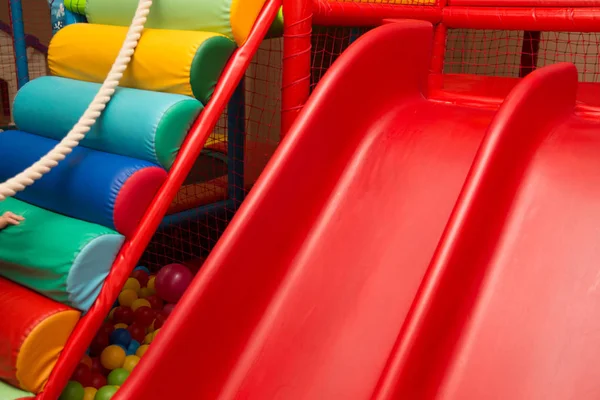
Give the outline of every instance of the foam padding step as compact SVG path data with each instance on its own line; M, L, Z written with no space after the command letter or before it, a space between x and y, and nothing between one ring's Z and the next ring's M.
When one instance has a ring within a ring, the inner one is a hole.
M206 104L212 95L217 82L227 62L236 48L236 44L230 39L217 33L170 30L144 29L134 56L120 83L124 87L193 96ZM113 65L128 31L127 27L80 23L67 26L59 31L53 38L50 44L48 56L48 65L53 75L89 82L102 83Z
M85 147L148 161L162 166L166 169L170 168L190 127L203 108L202 103L188 96L125 88L118 88L97 122L81 143ZM14 101L13 114L15 123L21 130L61 141L78 121L94 98L100 88L100 84L48 76L32 80L20 89Z
M245 42L256 20L266 1L262 0L168 0L155 4L151 10L146 24L147 28L199 31L209 31L219 33L235 40L240 46ZM87 0L85 11L88 21L95 24L115 25L129 27L138 4L138 0Z
M42 208L82 220L106 226L128 236L134 231L153 197L168 175L163 168L149 162L89 149L82 147L78 147L61 162L32 186L17 194L17 198ZM21 131L0 131L0 182L8 179L24 170L53 148L59 142Z
M0 379L19 389L38 394L44 387L68 339L80 317L80 312L62 304L58 303L8 280L0 278L0 314L4 322L0 325ZM0 395L3 391L8 392L8 388L0 388Z
M17 226L12 226L0 231L0 275L40 293L45 296L83 311L87 311L98 295L114 260L124 241L124 237L111 229L51 212L15 199L10 198L0 203L0 214L9 211L25 217L25 221Z

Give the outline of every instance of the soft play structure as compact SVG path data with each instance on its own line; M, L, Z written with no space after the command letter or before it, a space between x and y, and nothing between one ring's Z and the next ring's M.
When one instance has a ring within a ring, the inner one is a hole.
M311 23L306 8L290 8L291 27L284 32L300 61L285 77L304 88L290 95L311 95L303 108L286 101L284 111L294 115L284 139L145 355L112 399L453 399L600 399L600 333L596 312L600 303L600 123L596 85L579 83L575 65L561 62L510 78L474 78L461 74L440 74L437 48L445 34L442 17L450 23L475 0L459 0L446 11L427 0L419 21L376 8L360 8L372 29L353 38L313 89L302 65ZM25 216L25 222L0 231L0 385L0 400L58 398L170 207L172 201L207 144L207 140L257 50L280 13L280 0L154 0L134 55L109 104L78 147L33 184L0 203L0 210ZM119 52L139 1L135 0L74 0L68 7L88 20L59 29L49 46L48 63L52 76L35 79L21 87L13 106L17 129L0 133L0 183L19 174L56 146L70 132L93 100ZM315 18L358 21L358 14L317 0Z

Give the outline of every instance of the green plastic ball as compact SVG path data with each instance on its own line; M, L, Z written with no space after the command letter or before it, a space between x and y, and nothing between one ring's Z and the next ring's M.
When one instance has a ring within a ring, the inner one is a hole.
M82 400L84 396L84 388L79 382L75 381L69 381L66 386L59 398L59 400Z
M109 400L114 396L118 389L116 386L104 386L98 390L95 396L95 400Z
M129 377L130 372L123 368L118 368L110 372L107 379L108 385L118 386L122 386L127 378Z

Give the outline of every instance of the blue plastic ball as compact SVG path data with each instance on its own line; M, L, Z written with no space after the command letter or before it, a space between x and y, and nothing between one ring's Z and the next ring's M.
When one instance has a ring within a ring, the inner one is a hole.
M150 274L150 270L147 267L143 266L139 266L135 268L134 271L137 270L141 270L149 274Z
M126 329L120 328L113 331L110 336L110 343L115 345L119 345L123 346L126 351L130 344L132 339L130 332Z
M141 344L135 340L131 340L131 342L128 347L126 353L128 355L135 355L135 354L140 346L141 346Z

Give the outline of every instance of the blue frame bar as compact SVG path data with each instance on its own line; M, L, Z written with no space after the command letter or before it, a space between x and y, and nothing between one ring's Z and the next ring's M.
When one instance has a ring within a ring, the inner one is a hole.
M244 165L245 143L245 122L246 118L245 89L244 78L242 78L231 98L228 104L227 112L228 116L228 182L228 198L234 201L234 210L236 210L244 199L245 194L244 183Z
M19 89L29 81L29 77L26 39L24 27L22 5L21 0L9 0L10 8L10 13L13 36L13 42L15 54L17 77L17 83Z

